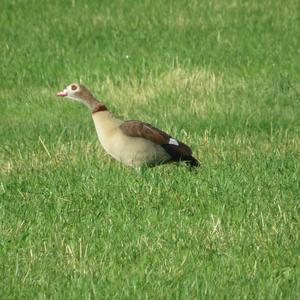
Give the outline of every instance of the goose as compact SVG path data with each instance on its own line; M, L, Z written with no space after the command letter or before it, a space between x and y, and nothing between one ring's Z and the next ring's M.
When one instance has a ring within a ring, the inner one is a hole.
M200 165L199 161L193 157L191 148L170 135L155 127L147 123L141 121L135 120L124 121L117 118L112 114L102 102L98 101L84 85L76 83L72 83L56 94L56 96L65 97L83 103L90 109L98 137L100 143L106 152L114 158L128 166L139 167L143 165L152 166L172 162L184 161L189 167L196 167Z

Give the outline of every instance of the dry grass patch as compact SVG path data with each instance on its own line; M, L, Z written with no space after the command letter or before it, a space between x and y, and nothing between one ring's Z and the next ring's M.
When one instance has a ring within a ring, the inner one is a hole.
M41 138L40 138L36 145L35 149L29 153L14 153L10 155L1 152L0 171L0 175L7 176L13 172L19 172L24 173L28 172L59 168L65 165L77 165L81 160L88 161L94 159L105 162L103 158L105 154L104 150L100 146L98 142L88 142L84 140L76 141L76 143L72 142L67 143L60 143L49 145Z
M208 99L215 99L216 92L223 84L223 80L222 76L217 76L211 71L200 69L189 71L179 67L164 73L159 77L151 75L141 80L134 78L127 81L123 81L120 85L116 85L108 78L103 84L103 89L104 99L108 99L117 106L125 107L126 112L134 110L140 107L151 106L159 107L170 106L173 114L177 110L182 111L183 108L197 112L205 112L209 103ZM170 96L171 103L165 101L166 96Z

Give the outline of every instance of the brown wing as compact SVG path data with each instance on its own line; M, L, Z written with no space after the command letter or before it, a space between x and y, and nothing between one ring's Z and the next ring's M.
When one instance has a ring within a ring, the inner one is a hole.
M175 160L179 160L192 154L190 147L179 141L175 139L168 134L156 128L149 124L139 121L134 120L130 121L127 121L121 124L120 128L125 135L133 137L139 137L144 138L151 141L156 144L161 145L171 156Z

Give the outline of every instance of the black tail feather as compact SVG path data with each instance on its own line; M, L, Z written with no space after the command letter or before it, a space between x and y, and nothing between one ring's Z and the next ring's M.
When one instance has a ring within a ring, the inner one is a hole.
M188 156L181 159L183 160L183 161L187 163L190 167L198 167L200 166L200 162L192 156Z
M200 162L191 155L192 152L190 148L184 144L180 142L179 147L175 145L165 144L160 145L165 149L165 150L171 157L171 161L183 161L191 167L196 167L200 166Z

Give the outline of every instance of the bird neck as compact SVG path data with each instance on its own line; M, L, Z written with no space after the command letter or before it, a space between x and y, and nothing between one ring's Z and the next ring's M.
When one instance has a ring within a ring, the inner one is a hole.
M96 99L93 95L90 94L85 97L84 105L85 103L93 114L94 113L101 111L107 111L107 107L101 102Z
M93 113L104 111L108 111L107 107L102 103L100 102L99 101L96 105L95 104L91 110L92 114Z

